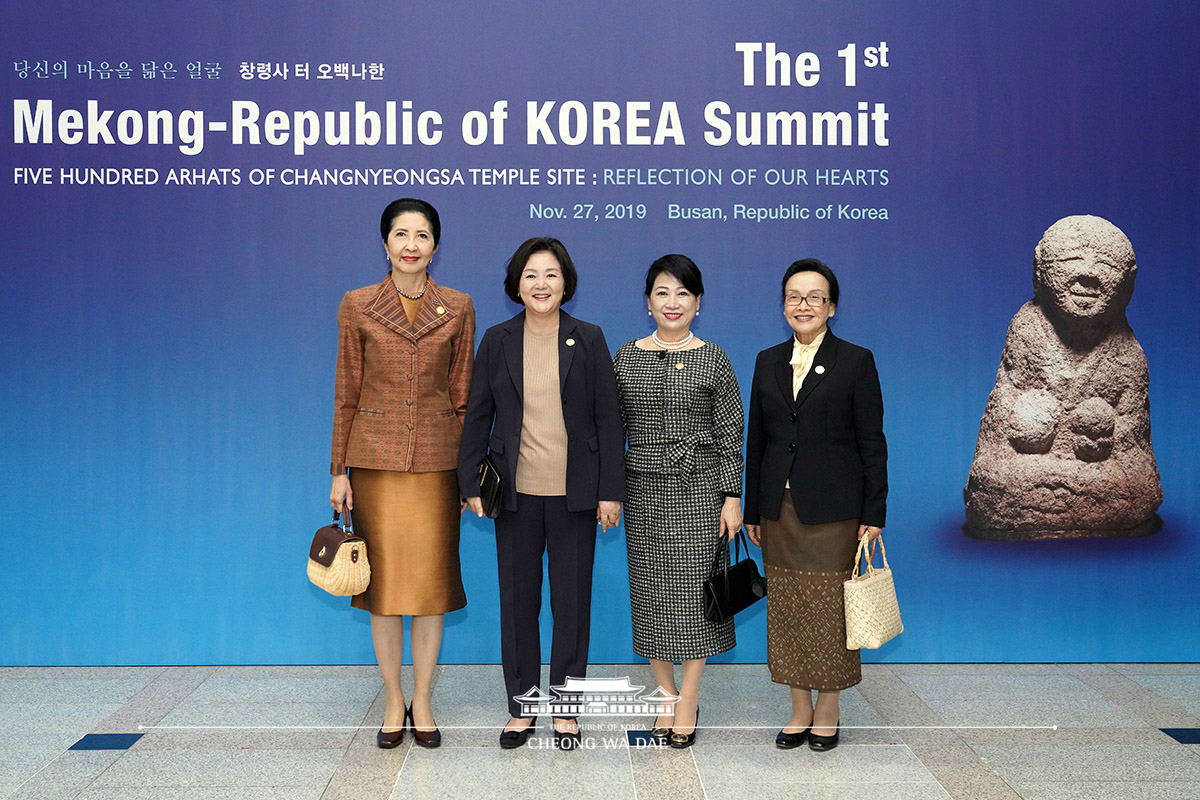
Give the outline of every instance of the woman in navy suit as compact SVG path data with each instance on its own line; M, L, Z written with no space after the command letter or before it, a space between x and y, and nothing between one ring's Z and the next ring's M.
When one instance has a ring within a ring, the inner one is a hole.
M882 396L872 352L838 338L827 328L839 301L838 281L828 266L813 258L792 263L783 279L784 315L794 334L785 342L758 354L752 384L747 435L745 527L754 543L762 545L768 583L768 661L773 681L791 685L793 708L790 718L775 740L785 750L808 742L811 750L830 750L838 744L838 692L861 682L859 651L846 649L842 584L850 576L859 539L878 537L885 523L887 479ZM818 690L815 709L810 691Z
M460 448L458 470L460 490L471 510L482 517L478 468L485 454L490 453L502 480L502 510L495 521L500 589L503 667L511 719L499 740L506 750L523 745L534 728L535 718L523 717L517 697L539 686L541 661L538 619L542 592L542 556L547 550L553 627L550 673L551 688L586 675L593 562L597 520L604 531L619 524L624 488L624 435L611 356L601 328L570 316L559 307L574 294L578 275L566 249L556 238L536 237L523 242L509 261L505 282L506 294L526 310L485 332L478 348ZM555 741L566 750L579 745L579 728L573 717L554 719Z

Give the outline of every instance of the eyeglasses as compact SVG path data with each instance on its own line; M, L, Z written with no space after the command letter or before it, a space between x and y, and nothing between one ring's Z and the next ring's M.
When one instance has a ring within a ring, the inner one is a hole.
M816 292L814 292L807 295L803 295L790 293L784 296L784 305L792 307L798 307L802 302L806 302L812 308L822 308L830 299Z

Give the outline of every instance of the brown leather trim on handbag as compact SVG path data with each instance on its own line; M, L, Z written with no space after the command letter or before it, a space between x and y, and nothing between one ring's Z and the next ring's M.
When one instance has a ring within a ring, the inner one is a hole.
M310 549L309 558L325 567L331 566L341 545L350 542L362 542L361 537L350 535L338 526L334 524L319 529L315 534ZM351 557L356 559L356 553Z

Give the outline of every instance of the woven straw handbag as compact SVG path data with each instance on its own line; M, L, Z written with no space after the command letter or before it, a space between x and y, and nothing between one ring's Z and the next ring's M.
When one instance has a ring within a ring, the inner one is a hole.
M309 580L317 586L335 596L345 596L361 594L370 584L370 567L367 557L367 546L363 539L354 535L349 509L345 513L345 526L339 524L339 514L335 511L332 523L319 529L314 536L310 550L307 571Z
M868 542L868 536L860 540L851 579L844 582L844 604L846 623L846 645L847 649L878 648L903 631L903 626L897 600L892 572L889 567L881 536L877 541L883 557L883 567L879 569L873 568L874 544ZM865 572L861 569L865 552Z

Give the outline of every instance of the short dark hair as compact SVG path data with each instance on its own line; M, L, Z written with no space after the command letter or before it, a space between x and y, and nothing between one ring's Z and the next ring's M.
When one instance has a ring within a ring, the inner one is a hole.
M674 277L692 294L698 296L702 295L704 291L700 270L692 260L686 256L679 254L669 254L661 257L652 263L647 273L645 288L645 296L649 297L653 289L655 282L659 275L666 273Z
M554 256L562 269L564 281L564 293L562 302L565 303L573 297L577 283L577 271L565 247L558 239L551 237L534 237L528 239L519 246L508 262L504 286L506 294L512 301L523 305L519 292L521 275L529 259L535 254L541 252L548 252Z
M837 306L840 295L838 281L832 270L825 264L816 258L808 258L795 261L788 268L783 276L781 294L781 298L786 292L786 286L791 277L802 272L814 272L824 277L829 285L830 303Z
M395 218L406 212L415 212L424 216L429 223L435 247L439 246L440 236L440 220L437 210L428 202L414 198L400 198L389 203L385 208L381 216L380 224L381 238L386 242Z

